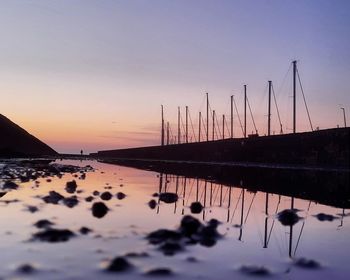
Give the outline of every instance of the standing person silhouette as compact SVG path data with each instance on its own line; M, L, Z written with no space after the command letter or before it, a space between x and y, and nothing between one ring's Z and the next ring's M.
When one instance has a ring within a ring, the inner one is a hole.
M83 150L82 151L81 149L80 154L83 155Z

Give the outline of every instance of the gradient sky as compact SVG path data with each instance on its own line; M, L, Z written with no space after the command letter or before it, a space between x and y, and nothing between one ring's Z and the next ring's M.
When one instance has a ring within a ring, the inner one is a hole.
M314 127L326 128L344 124L340 107L350 110L350 1L329 0L287 1L241 0L216 1L184 0L122 1L56 0L29 1L3 0L0 4L0 112L61 152L78 152L81 148L88 152L104 149L159 144L160 104L165 106L166 119L173 124L172 131L176 130L177 106L189 106L193 122L197 122L198 110L205 110L204 100L205 92L209 92L212 107L220 115L229 113L229 98L233 93L241 109L243 85L248 84L248 95L260 134L266 134L267 80L273 80L285 130L290 133L292 127L291 72L286 76L292 60L297 59L300 72ZM298 96L298 130L303 131L309 128L301 96ZM273 130L279 131L276 115L273 110ZM235 136L242 135L235 115ZM250 121L248 131L253 130Z

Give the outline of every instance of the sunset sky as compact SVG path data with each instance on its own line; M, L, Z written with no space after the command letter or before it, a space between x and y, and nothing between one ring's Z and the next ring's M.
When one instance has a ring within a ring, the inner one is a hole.
M330 0L281 1L217 0L213 1L187 0L120 1L60 0L53 1L47 0L2 0L0 4L0 112L60 152L75 153L82 149L86 152L116 148L158 144L160 140L160 105L164 104L166 120L172 124L172 132L176 132L177 106L189 106L192 120L197 127L198 112L205 110L205 92L209 92L211 106L221 118L222 114L229 115L230 95L234 95L242 115L243 85L248 84L248 96L260 134L266 134L267 94L267 80L273 80L285 132L292 132L292 73L290 69L291 61L296 58L314 127L327 128L343 125L342 106L350 113L350 1ZM310 130L302 101L302 96L298 94L298 131ZM234 129L236 138L242 135L236 115ZM273 131L278 131L277 116L273 108ZM254 130L250 120L247 131Z

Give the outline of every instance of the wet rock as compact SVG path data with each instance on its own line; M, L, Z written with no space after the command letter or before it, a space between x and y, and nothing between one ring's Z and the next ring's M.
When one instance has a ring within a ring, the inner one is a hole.
M285 209L277 214L278 219L281 223L282 225L287 226L292 226L296 224L301 218L296 214L297 210L289 209Z
M181 233L185 236L190 237L194 234L197 234L199 230L202 226L201 222L197 219L191 216L187 215L183 217L181 221L180 228Z
M166 192L164 193L160 193L159 196L159 200L164 202L168 204L173 203L175 203L178 199L178 195L176 193Z
M40 210L39 209L37 206L29 206L31 205L27 206L27 209L30 213L34 213Z
M122 192L118 192L116 195L117 199L121 200L125 198L127 196Z
M317 269L321 268L321 264L318 262L314 260L310 259L303 258L299 258L299 259L294 260L294 264L299 267L309 269Z
M86 203L87 202L90 202L94 200L94 197L93 196L89 196L85 198Z
M94 197L95 196L99 196L100 194L100 192L96 190L93 192Z
M159 197L159 194L157 193L153 193L152 197Z
M100 197L102 200L110 200L112 198L112 194L110 192L106 191L107 192L103 192Z
M64 196L63 196L57 192L53 191L51 191L50 190L49 195L48 195L42 198L46 203L57 204L60 200L64 199Z
M132 258L141 258L150 257L150 255L146 252L137 253L135 252L132 252L125 254L125 257Z
M42 219L38 221L34 224L35 227L40 228L50 228L53 224L54 226L54 223L46 219Z
M32 265L28 263L24 264L23 264L19 266L16 270L17 270L17 272L25 274L31 274L37 271L35 267Z
M105 216L107 213L109 209L108 208L103 202L97 202L93 204L92 208L92 212L93 216L97 218L101 218Z
M154 231L147 235L146 238L152 244L159 244L165 242L169 240L178 240L182 237L180 233L176 231L172 230L164 229L161 229Z
M63 201L64 205L65 205L70 208L72 208L76 206L76 204L77 206L79 202L76 196L71 196L73 197L68 197L63 199Z
M332 222L334 219L338 219L338 217L335 217L335 216L323 213L320 213L314 216L320 221L328 221Z
M66 185L65 190L69 193L73 193L75 192L77 188L77 184L75 180L71 181L70 181L66 183Z
M187 261L191 263L195 263L199 261L198 260L196 257L190 256L186 258L186 262Z
M14 190L17 189L19 186L14 182L10 181L6 181L3 185L3 187L1 188L6 189Z
M130 264L128 260L122 257L116 257L110 262L106 268L107 271L112 272L124 272L131 269L132 265Z
M54 229L50 228L43 231L39 232L38 232L33 235L33 239L45 242L55 243L60 242L65 242L69 240L71 238L75 236L75 234L71 231L67 229Z
M201 212L203 209L203 207L201 203L199 202L193 202L190 207L191 213L196 214L202 213Z
M93 231L89 228L85 227L81 227L79 231L81 234L85 235L90 233L91 232Z
M4 196L4 194L5 196L7 192L0 192L0 198Z
M148 206L152 209L156 209L155 208L157 204L157 202L153 199L148 202Z
M169 268L155 268L150 270L146 272L145 271L145 276L149 276L153 277L160 276L169 276L173 275L173 271Z
M242 273L254 276L267 276L271 274L270 270L263 266L247 265L242 265L239 269Z
M174 254L183 250L183 246L178 242L174 241L166 241L166 242L160 245L158 249L164 253L162 254L169 256L173 256Z

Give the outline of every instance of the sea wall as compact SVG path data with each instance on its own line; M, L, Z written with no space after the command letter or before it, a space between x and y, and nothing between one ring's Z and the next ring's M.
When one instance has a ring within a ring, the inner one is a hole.
M265 136L250 138L240 138L194 143L145 147L103 151L99 151L96 156L102 158L146 159L165 160L188 161L219 162L247 162L254 163L294 165L303 165L323 167L342 168L349 169L349 164L350 128L337 128L331 129L292 134Z

